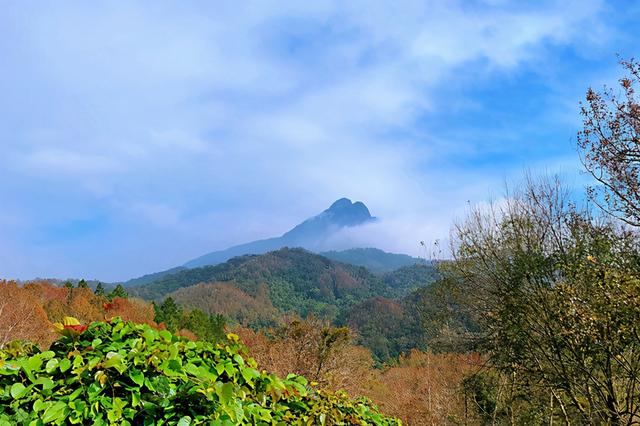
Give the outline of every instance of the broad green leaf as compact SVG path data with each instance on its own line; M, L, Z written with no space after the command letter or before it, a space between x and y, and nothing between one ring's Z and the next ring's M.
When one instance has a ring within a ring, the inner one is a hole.
M219 395L223 404L228 404L232 398L233 396L234 387L232 383L227 382L222 385L220 390L220 394Z
M54 358L48 361L45 367L45 371L50 374L51 373L58 367L59 361L58 359Z
M142 386L144 383L144 375L141 371L137 370L132 370L129 375L133 382L137 384L138 386Z
M71 361L67 358L63 358L59 363L59 368L61 372L66 372L71 366Z
M54 387L54 381L47 377L40 377L40 378L36 380L35 384L40 385L41 385L43 390L48 390Z
M38 400L34 401L33 408L34 412L38 412L44 410L50 403L49 404L44 401L41 399L36 399Z
M190 425L192 420L191 417L187 416L184 416L178 421L177 426L188 426Z
M42 418L42 421L45 423L54 422L61 419L65 417L67 407L66 403L60 401L55 403L44 411Z
M121 363L122 359L121 355L115 352L108 352L106 356L107 360L102 363L102 367L106 369L111 368L117 366Z
M18 399L22 397L26 392L26 388L23 384L18 382L19 383L14 383L11 387L10 392L11 396L15 399Z
M241 373L246 382L250 382L254 379L260 377L260 373L256 370L252 368L243 368L241 369Z

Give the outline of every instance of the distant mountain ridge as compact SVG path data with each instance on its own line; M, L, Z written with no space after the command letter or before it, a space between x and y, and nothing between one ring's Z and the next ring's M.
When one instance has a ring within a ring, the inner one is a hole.
M321 213L301 223L279 237L270 238L251 242L235 246L222 250L209 253L187 262L183 266L187 268L192 268L222 263L234 257L249 254L262 254L285 247L299 247L313 251L322 250L325 242L336 232L344 228L352 227L375 221L366 205L360 201L354 202L347 198L341 198L333 203L330 207Z
M389 253L376 248L354 248L350 249L338 251L333 250L319 253L319 254L332 260L363 267L374 273L382 273L394 271L400 268L414 265L428 263L423 259L414 257L404 254Z
M177 296L181 303L189 305L187 299L195 300L199 297L185 296L196 291L219 297L223 294L230 295L230 285L243 293L236 292L236 298L246 298L248 304L259 304L265 307L264 300L268 300L281 312L293 311L303 317L310 313L322 318L333 320L340 311L369 298L380 296L391 298L404 296L417 287L427 285L436 279L436 269L430 265L413 265L398 269L400 276L412 276L412 280L398 279L395 272L375 276L365 268L331 260L323 256L298 248L284 248L266 254L235 257L224 263L177 271L145 284L129 288L129 294L151 300L159 301L168 296ZM216 285L216 289L191 288L199 284Z
M222 250L209 253L187 262L183 265L166 270L148 274L125 282L126 287L143 286L150 283L160 281L165 277L191 269L217 265L242 256L263 254L285 248L301 248L321 255L332 260L355 266L361 266L376 274L386 273L400 268L422 263L425 261L404 254L388 253L376 248L351 248L344 250L336 250L332 245L332 237L342 229L360 226L377 220L370 212L366 205L360 201L353 202L347 198L341 198L334 202L330 207L319 214L304 221L278 237L259 240L235 246Z
M350 300L361 300L376 295L393 296L395 291L382 280L363 268L330 260L324 257L299 248L285 248L260 255L246 255L233 258L221 264L181 270L157 279L149 283L131 288L131 294L150 300L160 300L176 290L201 283L232 282L242 290L254 296L261 286L267 284L272 292L277 287L276 307L285 310L301 307L303 303L296 303L296 294L303 294L308 298L325 303L335 303L350 295Z
M182 306L199 309L208 314L223 314L232 321L257 329L278 326L285 318L313 316L337 325L348 325L358 332L358 342L370 348L378 360L384 361L414 347L420 347L422 328L420 309L422 302L419 292L438 279L437 265L424 262L407 266L382 274L373 274L363 267L342 263L302 249L283 248L266 254L240 256L218 265L179 270L143 285L128 288L129 294L158 302L170 296Z

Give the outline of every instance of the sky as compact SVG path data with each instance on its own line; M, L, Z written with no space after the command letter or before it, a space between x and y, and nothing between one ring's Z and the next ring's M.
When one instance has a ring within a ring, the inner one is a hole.
M420 241L446 240L452 221L470 205L500 196L506 182L516 181L526 171L562 174L575 187L586 183L574 144L580 126L579 103L589 86L615 85L622 72L617 57L640 57L640 2L570 1L272 1L0 1L0 277L18 279L45 277L121 280L173 267L210 251L257 239L279 235L342 197L363 201L380 221L350 235L361 245L420 256Z

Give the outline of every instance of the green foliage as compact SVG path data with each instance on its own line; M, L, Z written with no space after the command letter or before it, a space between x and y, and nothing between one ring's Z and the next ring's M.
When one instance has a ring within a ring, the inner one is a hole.
M498 404L498 387L497 378L491 374L476 373L465 378L462 383L463 390L466 396L473 402L472 407L480 416L480 417L486 424L496 417L496 412Z
M384 282L391 288L397 296L404 296L415 290L429 286L432 283L439 279L439 275L437 265L430 263L419 263L413 265L402 267L392 272L389 272L383 275Z
M98 282L95 289L94 293L96 296L100 296L104 297L105 295L105 289L102 283L100 282Z
M176 290L203 282L230 282L249 295L254 296L258 293L260 286L266 284L269 290L269 297L274 306L282 311L293 311L304 317L309 313L316 313L316 308L323 310L326 304L341 308L378 295L391 296L393 292L381 279L363 268L338 263L301 249L285 249L258 256L251 255L234 258L222 264L186 270L165 276L148 284L130 289L133 293L147 299L159 299Z
M77 284L77 288L89 288L89 286L85 279L81 279Z
M160 306L154 303L154 321L159 324L162 323L169 331L174 332L183 329L187 329L194 333L200 339L214 342L225 339L225 330L226 320L224 316L215 314L208 315L199 309L194 309L190 311L184 311L171 297L167 297Z
M357 331L357 343L370 348L376 361L385 362L413 348L423 348L423 334L419 316L411 300L396 301L381 297L377 297L364 301L348 310L340 322Z
M120 284L118 284L107 296L107 298L111 301L115 298L127 298L129 294L125 291L124 287Z
M283 379L259 370L254 360L243 357L244 349L232 334L225 343L212 344L202 341L195 342L143 325L126 322L116 318L109 323L102 322L92 323L84 333L70 333L53 344L50 350L41 353L36 347L25 346L11 351L0 351L0 425L87 424L155 425L178 424L182 425L285 424L318 425L367 424L393 425L401 422L383 415L367 401L362 399L351 400L345 393L326 393L313 390L303 377L291 375Z
M502 211L474 212L456 231L456 261L451 266L451 281L456 282L467 312L478 321L477 343L486 353L492 366L510 383L509 409L514 408L514 400L527 401L517 415L523 423L531 424L531 419L543 418L545 424L558 415L565 423L590 424L632 424L640 411L640 260L640 238L637 234L610 222L594 219L588 211L578 211L555 183L531 184L505 204Z
M198 309L193 309L186 317L184 327L196 334L199 339L209 341L219 341L225 339L225 332L226 320L223 315L208 315Z
M339 251L331 251L319 253L323 256L336 261L353 265L365 267L370 271L376 273L383 273L390 272L402 267L409 266L422 262L422 259L416 258L403 254L389 253L379 249L373 248L355 248Z
M181 328L183 312L181 307L176 304L172 297L167 297L160 305L154 304L154 321L159 324L162 323L170 332L175 332Z

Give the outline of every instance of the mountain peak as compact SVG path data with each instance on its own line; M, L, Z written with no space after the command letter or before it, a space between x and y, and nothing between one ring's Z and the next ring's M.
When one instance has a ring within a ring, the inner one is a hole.
M344 228L353 227L377 220L372 217L366 205L360 201L354 202L347 198L339 198L330 207L321 213L302 222L281 236L252 242L232 247L225 250L210 253L188 262L183 266L190 268L224 262L232 257L247 254L258 254L284 247L302 247L310 250L327 249L324 245L327 239L336 232Z
M371 215L367 207L360 201L353 203L349 198L340 198L332 204L329 208L318 215L307 220L298 225L288 232L283 235L283 238L289 239L290 243L297 244L313 240L321 240L340 228L357 226L375 220Z
M350 207L353 203L352 202L349 198L344 197L337 200L330 206L328 210L333 210Z
M341 198L336 201L326 210L318 216L316 218L325 216L328 220L339 227L358 225L371 220L374 219L365 204L360 201L354 202L347 198Z

